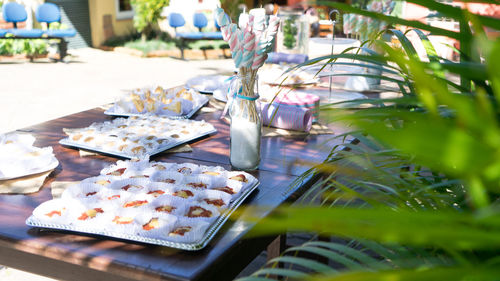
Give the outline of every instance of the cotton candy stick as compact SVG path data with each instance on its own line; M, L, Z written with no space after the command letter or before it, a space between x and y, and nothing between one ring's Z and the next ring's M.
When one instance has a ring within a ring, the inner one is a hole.
M216 19L219 26L221 27L229 25L231 22L230 18L229 17L224 11L222 8L219 7L215 9Z
M244 36L243 47L243 53L242 66L245 67L251 67L253 63L253 59L255 51L255 34L251 32L247 32Z

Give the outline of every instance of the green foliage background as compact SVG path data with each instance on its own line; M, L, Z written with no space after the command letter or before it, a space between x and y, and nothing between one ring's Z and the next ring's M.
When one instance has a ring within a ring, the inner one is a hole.
M257 223L253 235L281 234L287 232L306 232L316 234L312 240L290 249L244 280L290 279L335 280L500 280L500 270L500 38L487 38L483 28L500 31L500 20L471 14L466 10L436 1L410 0L459 23L460 31L451 31L416 21L411 21L367 11L342 3L317 1L346 13L354 13L386 22L391 26L404 25L417 35L426 52L421 58L406 33L396 30L386 30L398 43L392 44L380 39L364 42L361 48L349 48L345 53L313 59L297 67L321 63L325 68L329 63L382 69L382 75L360 74L333 74L366 76L396 83L402 93L401 97L382 101L378 99L347 102L351 109L341 109L328 105L322 107L321 115L330 121L343 122L354 130L339 138L355 137L360 143L345 143L344 147L333 147L329 158L306 173L297 182L311 175L320 175L323 179L306 193L299 205L281 207L271 216L263 220L251 215L245 216L247 220ZM455 62L439 57L429 38L429 33L453 38L460 42L460 62ZM383 52L377 53L363 47L370 43ZM358 103L371 103L373 107L360 109ZM497 0L482 2L497 4ZM321 242L316 237L323 237Z
M134 17L134 26L138 32L142 33L142 38L145 40L150 33L152 32L153 28L158 22L161 17L161 13L164 7L169 6L169 0L130 0L135 12Z

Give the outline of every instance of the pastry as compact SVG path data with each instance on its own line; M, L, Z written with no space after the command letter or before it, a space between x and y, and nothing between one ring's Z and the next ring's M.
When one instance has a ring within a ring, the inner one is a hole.
M84 220L91 219L96 217L98 213L103 213L104 211L100 208L92 208L94 209L90 209L82 213L80 217L78 217L78 220Z
M207 188L207 184L201 182L199 183L188 183L187 186L195 188L200 188L204 189Z
M192 227L188 226L181 226L176 228L168 234L170 235L168 236L184 236L185 234L186 233L192 230Z
M237 193L231 188L227 186L226 186L224 187L213 188L214 190L218 190L224 192L225 192L232 195Z
M204 208L200 206L191 206L189 209L188 213L185 215L188 217L212 217L213 215L211 211Z
M154 196L155 198L160 196L164 194L165 192L161 190L152 190L154 191L150 191L146 194Z
M159 180L159 182L169 183L171 184L175 184L176 181L177 180L168 178L166 179Z
M171 195L176 196L187 199L187 198L195 196L194 195L194 193L192 191L188 190L180 190L175 192Z
M130 201L125 203L123 206L124 208L137 207L142 206L148 203L148 201L146 200L133 200L135 201Z
M119 176L123 175L124 171L125 173L126 168L120 168L116 170L106 174L106 175Z
M111 221L117 224L131 224L133 222L133 218L129 217L127 217L115 216L115 218Z
M177 208L170 205L161 205L163 206L159 206L154 209L158 212L163 212L170 213Z
M203 174L217 176L221 174L218 172L209 171L205 171L204 173L203 171Z
M159 227L160 223L158 218L152 218L150 221L142 226L143 229L148 231Z
M106 186L111 183L109 180L105 179L101 179L96 181L95 180L95 184L102 185L102 186Z
M54 210L50 212L45 214L45 216L47 216L51 218L56 215L59 216L63 215L62 214L61 210Z
M225 202L221 199L212 199L206 198L202 200L204 201L208 204L213 205L217 207L221 207L225 205Z
M247 181L248 183L248 181L245 176L246 175L240 174L239 175L233 176L228 179L230 179L246 183Z
M125 191L130 191L128 190L132 188L137 189L142 189L143 187L139 185L128 184L124 186L121 189Z
M175 112L175 113L180 114L182 111L182 106L180 101L176 101L166 105L166 106L163 107L163 110L167 110Z
M118 194L114 195L107 197L108 200L120 199L118 198L122 197Z

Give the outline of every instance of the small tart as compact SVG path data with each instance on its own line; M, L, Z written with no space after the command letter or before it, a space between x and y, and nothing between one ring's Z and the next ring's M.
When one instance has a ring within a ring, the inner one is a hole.
M155 170L166 170L166 167L160 164L155 164L151 166L155 168L157 169Z
M207 171L203 172L203 174L217 176L221 174L218 172L210 171Z
M54 210L50 212L45 214L45 216L47 216L51 218L56 215L59 216L63 215L62 214L62 211L60 210Z
M132 101L135 107L138 112L142 112L144 109L144 102L142 100L138 99L133 99Z
M207 184L203 183L204 182L195 183L191 182L193 183L188 183L187 186L195 188L204 189L208 188L207 187Z
M141 206L142 206L149 203L147 200L133 200L135 201L130 201L125 203L123 206L124 208L128 208L132 207L135 208Z
M131 149L131 151L132 153L137 154L145 153L146 151L146 149L142 146L137 146Z
M193 171L189 168L187 167L183 167L177 170L179 173L186 174L191 174L192 172Z
M191 206L187 214L187 217L212 217L213 215L211 211L204 208L200 206Z
M158 218L152 218L150 221L142 226L143 229L148 231L159 227L160 223Z
M102 185L102 186L106 186L110 184L111 182L108 180L104 179L100 179L100 180L95 181L95 184Z
M213 205L217 207L221 207L225 205L225 202L221 199L214 199L206 198L202 200L208 204Z
M165 192L161 190L154 190L150 191L146 194L154 196L156 198L164 194L165 194Z
M176 180L174 179L173 179L168 178L159 180L157 181L167 183L174 184L176 183Z
M164 110L167 110L172 111L179 114L180 113L182 112L182 107L181 102L177 101L166 105L166 106L163 107Z
M224 187L213 188L214 190L218 190L224 192L225 192L232 195L237 193L234 191L235 190L227 186L226 186Z
M135 176L131 176L130 178L149 178L149 175L133 175Z
M90 209L82 213L80 217L78 217L78 220L84 220L91 219L96 217L98 213L103 213L104 211L100 208L92 208L94 209Z
M71 137L71 138L73 141L77 141L81 139L83 136L82 134L76 134Z
M129 189L133 188L138 189L142 189L143 187L139 185L129 184L126 185L121 188L121 189L125 191L129 191Z
M195 196L194 195L194 193L192 191L188 190L180 190L175 192L171 195L175 196L187 199L187 198Z
M158 212L162 212L171 213L174 209L175 211L176 207L169 205L161 205L163 206L159 206L154 209Z
M184 236L185 234L186 233L191 231L192 229L192 227L188 226L181 226L176 228L168 234L170 235L168 236Z
M119 199L122 197L118 194L113 195L106 198L109 200L112 200Z
M154 92L157 94L159 94L163 93L164 89L160 86L158 86L155 90Z
M228 179L230 179L242 182L246 182L244 183L248 182L247 178L244 176L246 175L240 174L239 175L233 176Z
M119 176L123 175L124 171L125 173L126 168L120 168L116 170L108 173L105 175Z
M131 224L133 222L133 218L129 217L115 216L115 218L111 221L117 224Z

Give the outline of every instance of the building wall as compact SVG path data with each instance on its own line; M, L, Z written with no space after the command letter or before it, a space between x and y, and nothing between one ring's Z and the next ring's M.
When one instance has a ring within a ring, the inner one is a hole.
M89 0L89 8L92 37L92 45L95 47L101 46L104 41L113 36L119 36L128 34L134 31L133 22L132 18L124 19L116 19L117 10L115 6L116 0Z

